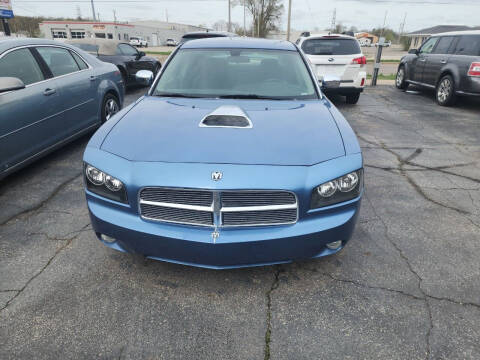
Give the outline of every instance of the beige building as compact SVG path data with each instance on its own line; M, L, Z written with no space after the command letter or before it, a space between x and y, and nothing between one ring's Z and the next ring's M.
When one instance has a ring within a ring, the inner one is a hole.
M431 36L437 34L448 32L457 31L472 30L473 28L467 26L459 25L439 25L434 27L423 29L409 33L406 35L412 39L410 49L418 49L423 43L427 39Z

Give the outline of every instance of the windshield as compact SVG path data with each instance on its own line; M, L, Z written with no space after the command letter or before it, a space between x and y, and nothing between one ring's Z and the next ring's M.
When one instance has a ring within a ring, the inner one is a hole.
M302 45L302 49L306 54L311 55L347 55L360 54L361 52L359 45L357 41L353 39L331 38L324 38L320 39L310 39L305 41Z
M153 94L159 96L172 96L176 95L192 97L220 97L243 98L296 99L309 99L318 98L313 82L308 70L299 53L292 51L252 49L181 49L172 59L165 69L156 86Z

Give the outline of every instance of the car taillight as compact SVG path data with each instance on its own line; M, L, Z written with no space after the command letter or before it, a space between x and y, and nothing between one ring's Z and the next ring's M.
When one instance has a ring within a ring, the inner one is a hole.
M468 72L468 76L476 77L480 77L480 62L473 62L470 67Z
M366 65L367 63L366 57L365 56L361 56L363 57L356 58L352 60L352 64Z
M363 87L365 84L365 78L362 78L361 83L360 87L361 85Z

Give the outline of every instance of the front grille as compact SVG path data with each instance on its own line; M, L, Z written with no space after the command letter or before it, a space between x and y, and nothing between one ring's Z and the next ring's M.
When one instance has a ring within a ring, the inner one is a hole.
M157 188L143 188L140 193L140 213L143 219L194 225L209 226L213 227L277 225L296 223L298 215L298 206L296 197L293 193L285 191L221 191Z

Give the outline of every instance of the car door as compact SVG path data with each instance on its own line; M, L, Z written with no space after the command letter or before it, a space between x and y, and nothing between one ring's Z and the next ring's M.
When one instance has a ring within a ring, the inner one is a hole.
M60 89L61 105L64 112L64 118L62 130L64 136L70 136L99 122L99 99L97 99L97 82L93 68L88 65L77 53L67 48L52 46L37 46L35 49L50 71L57 83Z
M423 73L423 82L428 85L436 86L438 80L440 75L443 68L448 62L451 55L451 50L452 50L455 38L454 36L443 36L439 38L439 39L435 47L432 52L428 55L426 64L425 65Z
M135 80L134 77L137 71L144 69L140 61L139 63L140 55L138 51L135 47L128 44L122 43L117 45L117 53L123 56L124 60L130 80L133 81Z
M412 80L419 83L423 83L423 77L425 66L428 60L430 54L438 41L438 37L432 37L425 42L420 49L417 56L412 60L411 77Z
M47 149L59 141L63 120L60 97L56 80L50 77L48 73L37 60L31 48L24 47L11 50L0 55L0 77L16 77L23 81L25 88L0 94L0 172L13 168L33 156Z

